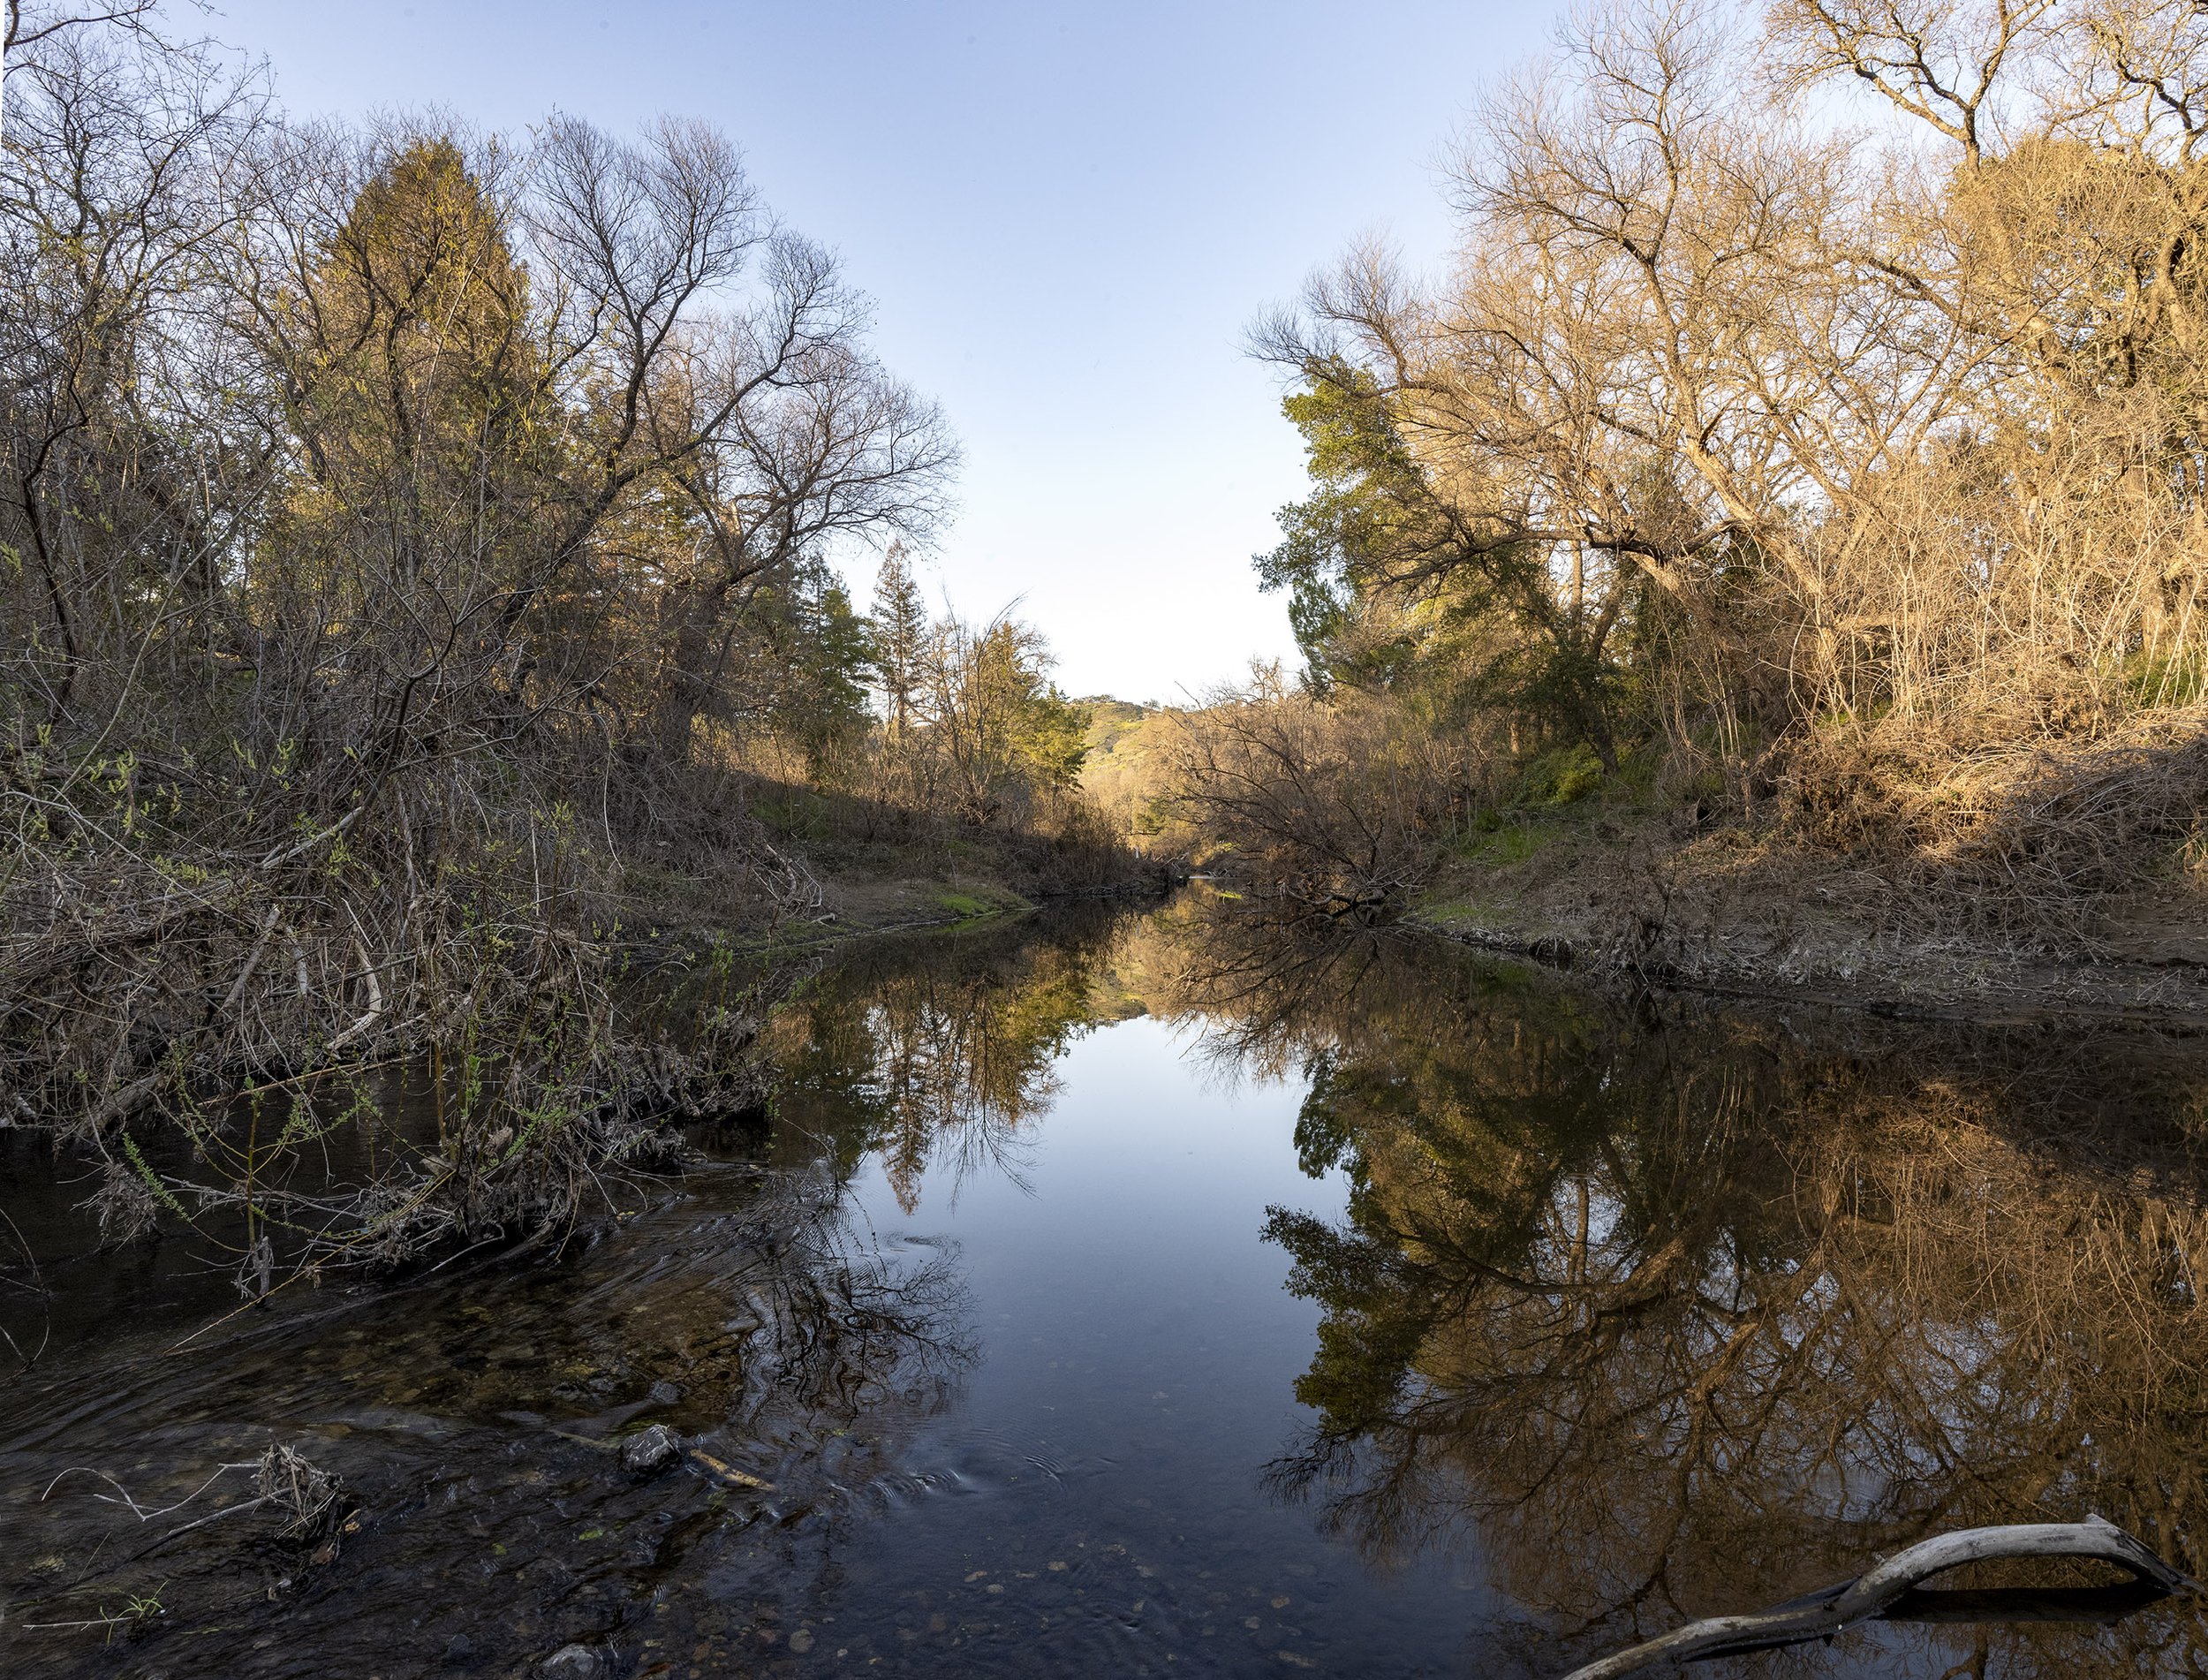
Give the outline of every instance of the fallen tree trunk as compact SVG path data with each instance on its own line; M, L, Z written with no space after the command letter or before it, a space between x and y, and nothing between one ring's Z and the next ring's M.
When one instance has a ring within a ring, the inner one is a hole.
M1829 1638L1849 1626L1868 1620L2099 1619L2177 1593L2197 1590L2197 1585L2122 1529L2096 1516L2076 1524L2029 1524L1983 1527L1940 1535L1907 1548L1860 1576L1758 1613L1706 1618L1574 1670L1565 1680L1618 1680L1647 1669ZM2071 1558L2105 1561L2128 1570L2133 1580L2113 1587L2001 1591L1919 1591L1921 1582L1966 1563L2030 1558Z

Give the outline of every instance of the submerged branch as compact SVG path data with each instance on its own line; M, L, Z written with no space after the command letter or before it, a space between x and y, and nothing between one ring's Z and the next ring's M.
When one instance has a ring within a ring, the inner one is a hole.
M2083 1523L1992 1525L1939 1535L1906 1549L1856 1578L1761 1612L1704 1619L1574 1670L1565 1680L1618 1680L1652 1668L1826 1638L1859 1622L1876 1619L1941 1619L1941 1603L1949 1593L1917 1592L1923 1582L1944 1571L1974 1563L2030 1558L2091 1559L2114 1563L2132 1575L2121 1608L2198 1589L2197 1585L2122 1529L2094 1515ZM2029 1598L2057 1598L2072 1614L2118 1608L2104 1589L2089 1589L2090 1598L2071 1591L2023 1595ZM1955 1593L1968 1600L1973 1619L2000 1616L2007 1607L2044 1615L2046 1608L1989 1601L1988 1593Z

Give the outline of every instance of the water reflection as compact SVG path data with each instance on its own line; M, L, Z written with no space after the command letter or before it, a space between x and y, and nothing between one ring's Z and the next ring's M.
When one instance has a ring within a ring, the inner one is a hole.
M870 1154L880 1157L903 1210L913 1211L920 1182L931 1166L949 1165L955 1179L987 1169L1025 1182L1024 1134L1049 1108L1060 1088L1054 1067L1072 1041L1107 1016L1097 993L1102 963L1122 918L1093 908L1054 918L1047 940L988 928L925 940L882 942L820 977L785 1008L769 1027L766 1048L777 1071L777 1115L792 1146L820 1145L846 1176Z
M2136 1039L1902 1033L1857 1020L1785 1024L1646 1002L1628 1010L1482 965L1440 964L1384 935L1287 950L1213 926L1180 969L1179 1008L1226 1022L1229 1042L1266 1061L1301 1058L1312 1078L1297 1143L1308 1169L1342 1166L1354 1186L1346 1222L1274 1209L1267 1232L1294 1260L1289 1286L1324 1305L1317 1352L1297 1392L1319 1417L1270 1475L1376 1560L1473 1538L1510 1597L1580 1650L1705 1614L1762 1607L1947 1527L2105 1514L2200 1575L2194 1518L2208 1489L2208 1334L2195 1269L2208 1236L2197 1150L2200 1071L2192 1056ZM2090 1646L2072 1631L1993 1630L1947 1652L1929 1672L2197 1672L2204 1648L2197 1610L2139 1619Z
M692 1131L714 1160L602 1221L556 1266L516 1268L478 1256L395 1286L331 1287L246 1314L181 1357L175 1339L216 1308L146 1258L96 1262L64 1180L9 1155L9 1213L48 1261L38 1312L80 1334L0 1394L0 1636L18 1672L320 1675L334 1651L374 1652L384 1673L514 1673L571 1639L606 1654L607 1676L879 1667L885 1673L1555 1673L1648 1631L1803 1592L1943 1528L2101 1512L2200 1576L2197 1515L2208 1491L2208 1336L2194 1269L2207 1237L2200 1053L2133 1034L1971 1033L1612 995L1372 930L1282 929L1204 902L878 944L763 981L781 1001L759 1030L769 1112ZM1291 1144L1310 1190L1231 1230L1262 1299L1225 1270L1146 1300L1074 1290L1077 1186L1044 1173L1075 1048L1093 1060L1179 1055L1199 1064L1152 1158L1116 1158L1079 1235L1127 1244L1111 1222L1146 1195L1181 1221L1221 1221L1169 1128L1216 1128L1221 1080L1284 1081L1302 1094ZM1720 1673L2154 1674L2208 1668L2200 1610L2182 1604L2099 1630L2010 1625L1849 1634L1836 1649L1736 1661ZM87 1464L157 1505L275 1441L342 1477L356 1522L332 1544L287 1538L273 1510L166 1539L54 1475ZM974 1224L995 1276L1048 1279L983 1321L957 1200L1032 1182L1041 1221ZM962 1435L971 1385L1028 1347L1049 1356L1000 1387L1001 1440ZM677 1430L694 1457L653 1477L624 1469L616 1446L652 1422ZM1221 1348L1268 1313L1285 1358L1221 1364ZM164 1612L83 1632L36 1627L101 1619L154 1592ZM26 1268L0 1256L7 1313L35 1293ZM1079 1042L1142 1013L1178 1028L1177 1048L1153 1028ZM871 1184L909 1224L891 1232L863 1216ZM1493 1588L1453 1593L1436 1557ZM1316 1319L1282 1320L1281 1279ZM1262 1367L1264 1393L1221 1389Z

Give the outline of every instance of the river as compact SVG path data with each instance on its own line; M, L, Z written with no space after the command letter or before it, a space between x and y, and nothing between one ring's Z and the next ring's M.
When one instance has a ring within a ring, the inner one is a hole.
M1160 909L1051 917L854 945L782 974L768 1028L768 1111L692 1128L699 1164L680 1176L609 1180L600 1212L552 1259L474 1252L395 1276L323 1275L243 1312L230 1273L185 1240L102 1250L77 1171L26 1133L0 1133L0 1178L19 1252L0 1281L0 1652L11 1675L194 1676L597 1675L1548 1676L1697 1616L1758 1608L1848 1575L1923 1535L1972 1523L2108 1516L2197 1575L2208 1470L2208 1333L2193 1270L2208 1235L2208 1062L2193 1044L2111 1030L1969 1030L1595 988L1380 929L1283 933L1227 905L1190 899ZM2163 1675L2208 1665L2200 1608L2182 1600L2113 1620L1867 1625L1827 1645L1710 1664L1712 1675ZM675 1436L656 1468L621 1456L653 1424Z

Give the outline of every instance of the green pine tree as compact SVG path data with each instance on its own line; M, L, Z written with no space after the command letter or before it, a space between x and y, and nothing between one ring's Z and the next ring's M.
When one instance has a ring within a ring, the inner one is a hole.
M874 587L873 610L868 619L877 687L883 699L886 733L892 743L902 741L916 720L922 687L922 667L929 631L929 617L903 543L893 543L886 555Z

